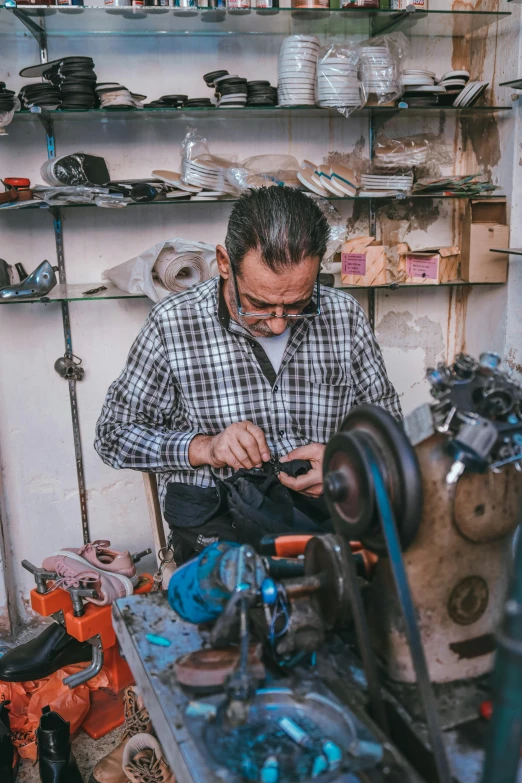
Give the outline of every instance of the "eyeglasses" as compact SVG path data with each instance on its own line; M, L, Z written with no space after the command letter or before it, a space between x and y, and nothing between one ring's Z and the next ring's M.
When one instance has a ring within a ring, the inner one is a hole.
M302 312L297 314L285 313L278 315L274 313L248 312L244 311L241 305L240 295L236 275L231 263L230 265L231 275L234 284L236 299L238 310L238 314L243 317L249 317L261 319L266 319L279 318L291 320L304 319L309 319L314 318L321 314L320 299L320 292L319 273L316 279L316 308L311 312ZM310 308L310 303L305 309Z

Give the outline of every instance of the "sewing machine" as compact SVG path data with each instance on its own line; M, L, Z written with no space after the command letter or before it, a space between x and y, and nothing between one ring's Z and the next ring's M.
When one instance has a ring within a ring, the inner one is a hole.
M172 575L167 595L121 599L114 608L114 626L126 658L141 689L160 741L179 782L200 781L295 783L319 778L323 781L427 781L477 783L482 777L486 722L480 715L491 692L486 677L492 666L496 632L502 616L508 581L512 539L522 499L522 389L501 368L498 356L484 353L478 362L462 354L451 367L441 365L428 373L435 402L415 410L401 426L379 407L364 405L354 409L325 449L324 488L337 533L282 542L278 549L293 556L289 577L280 577L286 564L250 547L218 542ZM515 655L519 647L504 634L502 648ZM487 781L512 780L498 774Z

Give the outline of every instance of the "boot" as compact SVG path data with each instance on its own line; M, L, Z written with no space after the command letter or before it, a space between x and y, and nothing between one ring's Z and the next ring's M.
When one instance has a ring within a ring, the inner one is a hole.
M122 768L122 763L125 747L132 737L139 733L152 733L152 725L148 714L141 699L136 693L134 687L131 686L125 689L124 698L124 713L125 717L124 730L122 741L114 750L98 762L91 775L89 783L128 783L128 779Z
M92 646L87 642L81 643L67 633L64 627L57 623L53 623L37 637L26 643L12 649L0 658L0 680L11 682L22 682L41 679L46 677L65 666L78 663L92 661Z
M160 744L151 734L137 734L129 741L125 749L123 757L123 767L128 783L175 783L174 775L164 760Z
M51 711L49 706L43 708L39 726L36 733L36 739L38 748L39 768L41 783L84 783L72 752L70 734L70 724L63 719L58 713Z
M18 769L19 761L19 756L12 743L11 736L9 714L7 707L9 702L0 702L0 780L3 783L14 783Z

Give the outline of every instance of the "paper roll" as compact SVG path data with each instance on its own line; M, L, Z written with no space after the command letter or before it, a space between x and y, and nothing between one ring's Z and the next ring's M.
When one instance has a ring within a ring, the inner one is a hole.
M181 292L210 278L208 266L201 256L195 253L178 253L171 247L165 247L160 253L154 266L155 271L163 284L168 290L176 293Z

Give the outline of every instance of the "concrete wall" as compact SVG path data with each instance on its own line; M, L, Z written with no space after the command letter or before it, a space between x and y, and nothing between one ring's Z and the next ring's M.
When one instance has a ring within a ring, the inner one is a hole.
M9 627L7 604L23 623L32 619L27 600L32 578L18 565L24 557L37 563L58 547L81 545L81 529L67 385L53 370L54 361L64 351L60 305L25 305L0 307L0 453L3 503L0 507L5 553L0 548L0 637ZM427 398L425 368L462 350L507 349L514 365L520 364L520 275L513 268L509 287L377 292L376 329L392 377L407 411ZM150 304L143 300L70 303L74 353L81 357L87 374L78 391L92 539L109 537L115 546L142 549L150 544L149 523L140 473L116 472L101 463L92 446L94 428L107 387L121 370L130 346L146 316ZM50 41L49 59L78 52L93 56L99 81L118 81L152 99L166 93L185 92L192 96L210 95L201 75L220 66L250 78L270 78L275 85L280 36L254 36L186 38L78 37ZM70 208L64 211L65 252L68 282L91 285L100 280L101 272L159 241L178 236L212 242L223 241L230 205L195 204L152 208L147 206L120 210ZM257 153L277 152L320 161L332 154L368 153L368 122L365 118L297 120L236 118L201 120L196 125L209 139L212 151L244 158ZM113 177L148 176L153 168L178 169L180 146L189 124L185 121L142 118L106 121L79 116L70 122L56 124L57 154L81 150L105 156ZM401 118L388 122L385 129L404 134L422 132L444 137L450 156L442 171L487 171L510 199L515 170L518 166L518 109L510 114L457 122L447 114L413 121ZM447 39L412 39L407 67L430 67L439 75L452 68L471 66L472 77L498 82L518 75L518 7L510 7L516 15L467 41ZM459 242L462 204L438 201L382 208L377 220L384 242L399 236L413 247ZM56 260L51 217L43 212L9 212L0 215L1 256L11 263L21 261L30 271L44 258ZM0 143L0 176L23 175L40 182L39 169L46 159L45 136L37 121L16 120ZM17 90L25 82L17 74L22 67L39 62L37 44L29 35L1 41L0 78ZM367 205L344 203L338 206L352 233L367 226ZM495 85L490 102L510 105L510 92ZM522 194L514 187L512 225L514 241L520 231L515 211Z

